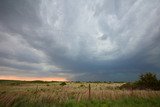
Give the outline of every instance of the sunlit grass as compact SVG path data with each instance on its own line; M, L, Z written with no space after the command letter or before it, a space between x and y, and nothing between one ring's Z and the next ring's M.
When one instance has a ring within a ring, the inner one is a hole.
M15 84L1 84L0 87L0 105L1 107L6 106L11 107L9 106L18 107L70 107L136 107L160 107L160 91L142 90L121 90L117 87L119 87L124 83L91 83L91 97L89 100L88 95L88 85L89 83L81 83L68 82L66 86L61 86L59 82L52 82L48 83L27 83L23 84L23 83L17 85Z

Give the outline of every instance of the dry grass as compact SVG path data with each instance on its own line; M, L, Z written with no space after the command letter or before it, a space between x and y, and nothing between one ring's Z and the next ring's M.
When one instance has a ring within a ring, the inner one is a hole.
M72 99L78 102L83 100L88 100L88 83L67 83L67 85L65 86L60 86L59 83L52 83L48 84L22 84L17 86L5 85L1 85L0 88L0 104L2 105L9 106L13 105L16 101L24 100L29 103L41 102L42 103L52 103L57 104L64 103ZM124 98L134 97L135 98L145 98L147 99L160 97L160 91L142 90L120 90L117 88L123 84L121 83L114 83L110 84L106 83L91 83L91 100L103 100L101 101L108 99L114 100Z

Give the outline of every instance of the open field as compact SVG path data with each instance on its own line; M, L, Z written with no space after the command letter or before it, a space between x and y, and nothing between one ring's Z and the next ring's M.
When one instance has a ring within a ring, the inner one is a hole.
M61 82L30 82L8 81L1 81L0 84L0 107L36 107L88 107L160 107L160 91L142 90L120 90L119 88L123 83L91 83L82 82L78 83L72 82L66 82L67 85L63 86L60 85ZM88 87L90 83L91 88L90 97L89 96L89 91Z

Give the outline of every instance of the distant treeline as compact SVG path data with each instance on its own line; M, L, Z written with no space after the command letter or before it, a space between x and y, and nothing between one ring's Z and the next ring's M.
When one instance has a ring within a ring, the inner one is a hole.
M0 80L0 84L13 85L17 85L31 83L49 83L58 82L56 81L42 81L40 80L28 81L14 80Z
M88 83L125 83L127 82L119 81L71 81L69 82L80 83L85 83L83 82Z
M46 81L38 80L30 81L16 80L0 80L0 84L3 83L1 84L6 83L49 83L60 82L62 81ZM65 81L68 82L81 83L85 83L83 82L88 83L126 83L122 81Z

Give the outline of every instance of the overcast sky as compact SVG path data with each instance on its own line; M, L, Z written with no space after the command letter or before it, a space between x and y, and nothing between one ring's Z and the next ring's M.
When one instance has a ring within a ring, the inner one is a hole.
M5 77L9 76L39 78L64 78L68 80L107 81L129 81L136 80L139 74L150 71L155 73L160 74L160 0L0 0L0 75Z

